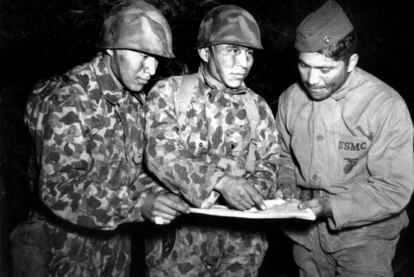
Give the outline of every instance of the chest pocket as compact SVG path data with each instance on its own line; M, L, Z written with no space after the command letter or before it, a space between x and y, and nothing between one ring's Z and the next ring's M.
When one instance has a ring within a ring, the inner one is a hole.
M245 156L246 153L248 149L249 141L247 135L247 128L249 128L249 126L246 127L242 125L240 126L233 126L226 130L225 132L224 141L225 155L234 156L236 157Z
M181 134L181 138L185 141L189 150L195 155L199 155L208 152L208 148L209 143L206 139L206 131L205 127L197 128L196 126L196 128L189 126L188 128L187 126L188 131L186 131Z
M201 107L194 107L194 103L186 103L188 111L179 113L177 122L178 124L178 132L180 139L184 144L185 147L194 155L198 155L207 152L209 147L209 143L207 139L207 135L206 122L205 117L203 112L200 111Z
M349 182L361 178L366 175L367 171L366 168L367 154L371 144L370 139L363 137L358 137L344 134L334 133L330 133L330 151L328 168L332 182L336 183Z

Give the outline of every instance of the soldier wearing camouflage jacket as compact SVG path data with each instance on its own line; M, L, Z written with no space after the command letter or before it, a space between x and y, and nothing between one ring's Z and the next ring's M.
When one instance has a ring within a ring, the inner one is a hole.
M220 22L218 29L211 32L217 34L228 26L236 35L228 37L202 32L199 36L199 53L203 62L191 88L191 99L183 113L177 111L179 92L184 76L176 76L158 82L149 93L146 132L148 138L147 151L147 163L150 170L173 192L179 194L192 205L198 207L209 207L220 196L217 201L223 201L234 208L244 210L253 207L263 208L263 200L275 192L276 168L278 153L277 132L272 112L264 99L245 86L243 80L247 75L253 62L252 49L261 49L260 39L256 22L248 12L238 7L230 5L222 5L208 13L201 24L200 30L209 29L206 22ZM263 233L247 222L239 222L229 219L188 217L147 240L147 265L150 276L256 276L267 248L267 242ZM249 147L252 139L256 139L255 168L251 173L246 166ZM247 112L250 99L260 117L253 133L250 128L253 123ZM239 25L242 21L250 24L257 29L245 29ZM210 38L220 40L219 44L215 43L200 45ZM235 26L229 25L232 19L236 22ZM254 37L252 42L245 37Z
M143 137L145 96L141 89L155 72L157 65L156 56L173 57L171 49L171 33L165 18L152 6L143 2L116 6L105 20L102 35L101 47L105 49L90 62L76 67L65 74L40 83L36 87L28 102L25 120L35 145L35 164L39 168L36 189L43 206L32 213L32 221L43 223L49 249L44 275L53 276L129 276L130 250L130 235L119 226L124 223L139 222L148 219L154 221L155 216L163 216L167 224L180 212L185 212L186 207L177 196L166 193L144 172L142 164L144 141ZM143 23L150 22L151 28L140 29Z

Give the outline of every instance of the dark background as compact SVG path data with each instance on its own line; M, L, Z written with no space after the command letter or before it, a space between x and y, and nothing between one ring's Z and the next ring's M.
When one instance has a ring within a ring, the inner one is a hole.
M22 121L24 107L31 88L37 80L65 71L78 64L89 61L97 51L95 46L103 16L117 0L0 0L0 276L10 276L9 242L8 236L12 228L26 217L31 202L26 171L29 152L29 139ZM254 15L261 28L264 51L256 52L254 66L246 82L253 89L264 97L275 111L278 97L283 90L297 79L296 53L292 46L296 27L305 16L322 4L324 0L241 0L237 1L211 0L147 0L162 11L169 21L173 32L175 60L161 63L157 74L157 78L188 71L196 71L199 61L194 46L200 21L207 11L219 4L234 4L244 7ZM356 26L359 37L359 66L375 75L399 91L407 103L411 113L413 113L414 52L411 43L414 32L414 1L338 0ZM277 221L264 222L268 231L270 247L261 271L261 276L295 276L296 270L290 257L290 242L281 232ZM412 223L402 234L394 263L395 276L414 276L414 252L411 246L414 239ZM135 249L133 270L136 276L142 275L142 253ZM414 221L414 209L412 203L408 207L410 218Z

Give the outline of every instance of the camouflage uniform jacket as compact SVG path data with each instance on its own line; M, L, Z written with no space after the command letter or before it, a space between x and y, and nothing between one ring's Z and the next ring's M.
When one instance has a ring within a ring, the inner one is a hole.
M260 96L244 86L241 93L234 94L221 91L209 86L204 75L200 69L192 98L186 113L182 114L176 114L175 101L182 80L180 76L172 77L157 83L152 89L148 96L148 107L146 133L148 137L147 152L147 163L150 170L172 191L180 194L193 205L199 207L210 197L218 181L226 175L243 176L260 191L265 198L272 194L275 189L276 169L279 148L274 118L268 105ZM252 174L246 171L245 163L251 138L251 132L245 104L245 97L254 97L260 117L256 130L257 147L255 152L256 160L256 168Z
M143 95L138 95L139 100L128 92L118 86L109 70L109 57L99 54L89 63L76 67L64 75L39 83L28 101L25 120L35 144L37 165L40 171L38 178L38 192L43 203L57 216L77 225L104 230L111 230L123 223L143 220L140 210L146 195L146 191L155 187L154 183L142 170L144 112L142 107Z
M413 191L414 177L413 144L413 128L409 112L404 101L393 89L360 68L356 68L337 92L323 101L311 101L299 84L293 84L280 97L276 121L281 137L281 152L279 174L279 181L295 184L302 190L315 192L322 197L329 198L332 208L333 216L326 221L320 221L306 228L302 225L300 230L290 230L289 235L306 248L317 235L324 250L329 252L363 244L373 239L392 239L398 236L401 229L409 223L404 209Z
M217 192L214 186L226 175L244 177L259 190L266 199L274 192L276 183L276 168L279 148L275 123L271 110L263 99L245 86L236 94L219 90L213 87L200 68L190 103L186 103L188 107L187 112L178 112L175 106L179 90L183 77L179 76L168 78L157 83L148 95L148 111L146 116L147 156L147 165L170 190L181 195L194 206L200 207L207 203L212 203L211 198L216 199ZM224 276L241 276L246 269L254 276L261 264L267 248L267 242L260 226L248 226L243 222L213 218L201 220L196 217L187 216L180 221L164 232L146 240L146 262L151 276ZM246 113L246 97L252 97L257 106L260 117L255 136L257 143L255 154L256 165L254 172L247 172L245 165L251 137L250 121Z

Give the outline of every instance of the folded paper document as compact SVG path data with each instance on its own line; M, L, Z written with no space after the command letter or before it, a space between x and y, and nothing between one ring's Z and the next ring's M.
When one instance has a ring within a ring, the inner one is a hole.
M266 210L260 210L253 208L249 210L243 211L232 209L222 205L214 205L210 208L206 209L202 208L190 208L190 211L193 213L217 216L230 217L234 217L254 219L270 219L295 218L309 220L315 220L315 214L309 209L299 210L298 206L299 202L298 200L286 201L282 199L273 199L269 200L265 200Z

